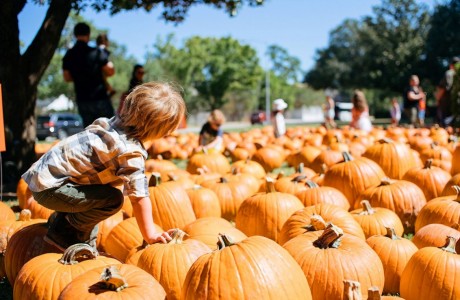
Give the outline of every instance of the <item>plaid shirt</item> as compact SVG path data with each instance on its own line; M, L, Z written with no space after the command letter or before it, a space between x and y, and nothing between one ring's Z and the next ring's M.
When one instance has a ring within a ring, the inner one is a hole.
M61 186L69 182L81 185L110 184L117 187L123 183L129 196L144 197L149 197L147 179L144 172L147 153L140 141L127 138L126 134L120 129L115 127L113 123L114 119L99 118L90 125L83 131L60 142L47 152L36 162L30 168L22 177L28 184L31 191L38 192L47 189Z

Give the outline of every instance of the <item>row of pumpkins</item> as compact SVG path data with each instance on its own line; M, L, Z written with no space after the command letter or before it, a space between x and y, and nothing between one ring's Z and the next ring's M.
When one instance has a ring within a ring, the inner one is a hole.
M52 212L33 200L25 182L19 181L17 193L21 212L18 221L10 208L0 204L0 237L0 277L6 276L13 287L15 299L115 299L254 299L402 299L386 294L399 295L405 299L460 299L460 183L459 167L460 149L453 138L443 128L419 129L375 129L369 134L352 129L330 130L323 128L289 128L286 137L274 139L270 126L241 133L225 134L225 149L221 152L194 153L193 148L196 134L175 135L159 141L149 151L152 157L146 163L154 220L158 230L174 229L172 242L145 246L128 198L119 212L99 224L98 245L99 255L90 247L80 244L70 247L62 254L42 240L47 231L46 220ZM165 157L181 158L175 149L181 149L188 160L186 170L180 169ZM277 169L285 163L296 168L293 174L284 174ZM401 238L405 234L413 234L412 240Z

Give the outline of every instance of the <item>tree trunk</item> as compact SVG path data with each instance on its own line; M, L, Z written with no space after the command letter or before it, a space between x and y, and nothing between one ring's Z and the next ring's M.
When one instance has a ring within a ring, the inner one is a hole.
M60 39L61 33L71 9L71 1L57 0L51 1L45 18L36 36L22 56L20 50L18 15L27 1L23 0L1 0L0 5L0 81L2 85L7 150L2 157L4 191L14 191L21 174L26 171L35 160L35 153L34 149L36 133L35 120L35 109L38 84L52 57Z

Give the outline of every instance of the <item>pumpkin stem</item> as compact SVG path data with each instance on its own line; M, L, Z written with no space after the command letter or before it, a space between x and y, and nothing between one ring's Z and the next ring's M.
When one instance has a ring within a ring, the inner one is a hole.
M460 186L456 185L454 185L450 187L455 190L457 197L456 201L459 202L460 202Z
M152 172L149 182L148 186L151 187L156 187L160 185L161 183L161 176L160 174L156 172Z
M276 192L275 186L274 184L275 180L271 177L270 176L266 176L266 192L268 193L272 193Z
M299 164L296 171L298 172L296 173L302 174L304 170L304 164L303 162Z
M62 256L59 260L59 262L65 265L71 265L78 264L79 261L94 259L98 256L97 250L85 243L79 243L70 246L65 250Z
M307 178L307 176L305 175L299 175L295 177L290 181L297 183Z
M368 289L368 300L380 300L381 298L380 291L378 287L374 286L373 286Z
M284 171L280 171L277 175L276 179L278 179L283 178L285 174L284 175Z
M317 214L313 214L310 219L310 224L303 227L301 227L305 229L308 231L316 231L323 230L327 227L327 223L325 221L321 216Z
M217 245L218 246L218 250L221 250L226 247L231 246L235 244L236 244L233 240L229 235L219 233Z
M326 164L324 162L321 166L321 169L320 174L325 174L327 170L328 169Z
M360 215L371 215L375 213L375 211L372 207L368 200L363 200L360 202L363 208L363 211L358 214Z
M389 144L394 142L392 139L388 138L381 138L378 142L381 144Z
M171 235L171 239L172 238L170 242L167 243L169 244L182 244L183 240L183 239L187 234L183 231L177 228L176 228Z
M430 169L432 166L433 159L429 158L431 159L427 159L424 166L424 169Z
M310 188L319 188L319 185L315 182L311 180L306 180L305 183L305 185L309 187Z
M380 186L384 186L391 185L391 179L389 177L385 177L381 179L381 181Z
M457 239L451 236L447 236L446 238L446 242L445 246L440 248L441 249L447 252L455 254L457 253L455 249L456 247Z
M343 155L344 162L348 162L353 160L353 158L349 152L344 151L343 153L342 151L342 157Z
M173 173L171 172L167 174L169 175L168 176L171 181L178 181L179 177Z
M228 183L228 180L224 177L220 177L219 182L220 183Z
M386 236L387 237L393 240L398 240L401 238L399 237L398 237L394 229L394 228L389 227L385 227L387 231Z
M100 283L104 285L106 289L118 292L128 287L128 284L125 279L119 272L119 270L115 267L117 266L111 266L104 268L104 269L100 277Z
M347 280L343 280L344 286L344 292L343 299L346 300L362 300L361 290L360 289L360 283L357 281Z
M236 167L232 166L230 174L231 173L233 175L237 175L238 173L238 169Z
M343 230L336 226L330 223L329 223L326 228L322 234L317 240L313 242L313 245L321 249L333 248L337 248L340 246L341 238L343 235Z
M21 210L18 220L19 221L30 221L31 219L31 211L28 209L25 209Z

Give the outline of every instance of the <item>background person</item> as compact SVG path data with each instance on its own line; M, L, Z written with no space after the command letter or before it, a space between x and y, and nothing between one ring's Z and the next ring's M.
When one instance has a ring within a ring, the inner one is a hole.
M453 57L450 62L448 70L445 72L444 76L441 80L437 87L437 92L435 96L437 104L437 118L440 126L445 127L451 124L453 120L452 109L451 93L453 85L455 73L455 65L460 62L460 57Z
M326 102L324 105L324 114L325 124L326 128L335 128L336 126L336 124L334 120L335 116L335 103L334 99L330 96L326 96Z
M401 118L401 108L399 104L398 100L395 96L394 98L392 98L390 110L391 120L391 125L394 126L398 126Z
M130 92L137 86L141 84L143 84L143 80L145 73L144 67L140 64L136 64L133 69L129 84L128 90L120 95L120 100L117 111L118 114L121 110L124 104L125 99Z
M222 126L226 120L224 115L221 110L214 109L210 114L206 123L202 127L200 131L199 138L199 146L195 151L210 150L215 150L219 152L223 150L223 131Z
M75 89L77 106L85 127L89 125L96 119L102 117L111 118L114 114L114 110L103 78L114 75L115 71L114 67L106 55L102 55L97 49L88 45L90 37L90 27L85 23L77 23L74 28L74 34L77 40L74 46L68 50L63 59L63 77L66 82L73 82Z
M406 117L411 125L418 125L418 108L420 100L425 99L425 95L421 89L419 85L420 81L418 75L411 75L409 79L409 86L405 90L403 94L404 104L404 112Z
M120 114L112 118L99 118L82 132L71 136L57 144L39 159L22 177L27 182L35 200L42 205L55 211L48 223L49 228L44 240L63 251L68 247L76 243L87 243L94 247L97 234L97 224L119 211L124 203L124 195L117 187L122 184L132 204L135 216L144 240L147 244L171 241L170 232L156 232L149 195L147 178L144 172L148 149L153 141L172 133L177 127L187 109L179 91L169 84L157 82L150 82L137 87L126 99L126 104Z
M369 108L365 96L363 92L359 90L355 90L352 99L352 105L353 103L352 112L352 120L350 124L350 127L368 132L372 131L372 125L369 114Z
M284 115L284 111L288 106L288 104L282 99L277 99L273 101L273 104L272 119L274 130L274 134L276 138L278 138L284 136L286 132L286 128Z
M109 58L110 54L110 51L108 50L109 44L109 40L107 34L103 33L102 33L97 36L96 41L97 47L103 57L105 57ZM109 97L111 98L116 92L111 85L107 80L107 76L103 73L103 78L106 88ZM113 64L114 63L110 62L109 63L113 65Z

